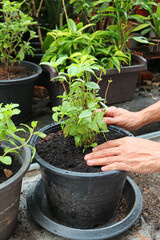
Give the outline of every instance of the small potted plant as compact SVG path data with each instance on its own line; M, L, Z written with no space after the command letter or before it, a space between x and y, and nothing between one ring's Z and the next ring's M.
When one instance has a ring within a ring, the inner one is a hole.
M33 54L33 49L30 45L30 41L36 37L35 32L31 28L35 23L31 17L21 11L20 9L23 2L19 3L15 1L3 0L1 3L1 7L0 11L1 15L0 28L0 84L0 102L7 103L15 102L19 104L21 112L19 116L14 119L15 122L18 123L25 121L31 116L31 110L33 94L34 81L40 74L42 70L40 66L32 63L23 61L26 52ZM25 34L28 34L29 36L28 40L25 40Z
M60 224L66 225L74 228L89 229L100 226L106 223L113 215L118 202L127 176L127 172L119 171L101 172L100 167L95 167L91 168L87 166L84 160L84 153L91 150L90 148L94 146L99 142L104 141L116 133L117 138L128 135L131 136L130 133L115 127L110 127L109 134L105 135L109 130L103 121L104 109L106 109L105 100L98 96L99 84L103 71L105 74L105 69L96 64L96 59L87 55L83 55L79 62L71 64L67 69L67 73L60 72L57 78L64 88L64 93L58 97L62 98L62 104L53 108L53 120L60 123L52 124L47 126L40 130L48 135L41 141L38 137L33 137L31 143L37 150L35 157L36 161L40 164L43 181L49 207L53 218L57 220ZM93 83L91 74L96 77L97 81ZM100 106L104 107L102 111L96 111ZM94 71L100 71L100 76L97 76ZM101 136L102 140L98 140L97 136ZM67 83L68 89L66 88L65 83ZM106 88L106 96L108 90Z
M17 108L19 104L7 104L3 106L1 102L0 107L0 168L0 220L0 239L7 240L12 233L15 229L17 221L18 210L22 179L28 168L30 164L31 160L34 156L35 152L35 148L29 145L30 138L35 134L37 134L42 137L45 136L39 132L35 132L37 122L32 122L30 127L24 124L24 128L20 127L16 127L11 118L14 115L18 115L21 111ZM29 133L28 139L19 136L18 131L26 131L25 129L27 126ZM30 146L33 151L33 155L31 159Z
M106 74L103 74L103 80L100 84L100 95L104 96L105 91L107 84L107 79L112 78L113 81L108 94L107 104L111 104L126 101L132 99L138 78L139 71L147 69L147 62L143 57L135 55L131 56L128 44L129 40L133 39L142 43L148 43L147 39L141 36L138 37L131 34L146 28L150 23L142 23L137 26L133 25L133 19L142 22L143 18L142 16L133 14L129 11L132 5L127 1L122 4L121 1L116 0L112 2L112 6L108 6L99 13L94 15L94 19L99 18L102 16L108 17L112 20L112 24L108 26L105 30L100 30L92 33L84 31L95 25L91 23L84 26L82 22L76 24L72 19L68 19L66 14L67 22L67 26L59 30L54 30L48 33L44 43L44 50L46 51L41 61L41 64L47 64L50 72L52 72L51 77L52 79L60 71L65 72L68 65L75 60L74 56L85 52L97 58L97 63L107 69ZM55 86L59 84L55 82L54 89L51 94L51 101L53 106L52 98L56 99L55 91L59 92ZM51 70L52 66L56 70Z

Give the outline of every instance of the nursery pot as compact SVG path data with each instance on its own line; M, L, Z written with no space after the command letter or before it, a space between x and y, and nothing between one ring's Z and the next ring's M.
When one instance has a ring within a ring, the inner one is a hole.
M47 200L53 216L53 219L66 226L84 229L89 229L95 227L101 226L110 220L114 216L115 209L118 204L127 176L127 172L123 171L119 171L97 172L93 173L75 172L62 169L53 166L48 163L44 160L36 153L35 159L40 165L41 172L45 190ZM115 133L118 138L125 136L131 136L130 133L120 128L113 126L109 126L109 130ZM60 124L52 124L45 127L40 130L45 133L57 132L60 128ZM31 143L34 147L39 142L40 138L35 135L32 139Z
M4 80L0 80L0 103L6 104L9 103L17 103L19 104L19 108L22 112L18 115L14 116L13 120L17 125L18 123L27 121L31 116L32 112L32 103L33 97L34 83L36 78L41 74L42 70L42 68L36 64L30 62L24 61L21 64L34 71L34 73L30 76L22 78L16 79Z
M134 65L121 67L120 74L116 68L110 69L106 69L106 74L102 76L102 81L100 81L100 89L99 94L103 99L105 96L105 92L108 84L108 80L112 78L112 83L110 84L109 89L107 96L107 105L112 104L119 103L131 100L133 99L135 88L136 88L139 75L139 72L147 69L147 63L146 59L141 56L137 55L132 55L132 62L134 62ZM51 105L54 106L61 104L61 99L56 97L59 95L62 95L64 91L62 84L55 79L53 78L57 76L57 74L56 70L52 67L48 65L42 65L45 69L49 71L51 81L49 82L47 87L49 94L51 102ZM94 77L93 80L97 81Z
M134 65L121 67L120 73L117 72L119 71L115 68L111 69L107 69L105 76L103 73L102 77L102 81L100 81L100 89L99 93L102 98L106 97L105 96L105 92L108 84L108 80L112 78L112 83L110 84L107 96L107 103L108 105L128 101L133 99L134 93L136 88L139 75L139 72L147 69L147 60L141 56L137 55L132 55L132 61L136 63Z
M29 147L24 146L22 149L18 150L18 153L14 153L21 164L21 167L18 172L6 181L0 184L0 238L1 240L5 240L9 238L10 236L14 231L16 227L17 221L18 212L20 195L21 191L21 187L22 179L24 175L29 167L31 159L31 155ZM1 147L5 147L9 144L5 142L1 144ZM11 146L11 144L8 145Z

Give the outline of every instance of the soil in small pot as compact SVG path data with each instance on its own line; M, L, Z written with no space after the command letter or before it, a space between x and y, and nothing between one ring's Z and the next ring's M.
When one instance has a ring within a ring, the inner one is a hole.
M12 154L9 155L12 157L12 164L10 165L2 164L4 163L0 162L0 183L2 183L9 179L11 177L15 174L17 173L21 166L21 163L15 158L16 157ZM3 155L4 152L2 148L0 146L0 155Z
M0 67L0 80L4 80L17 79L22 78L33 75L36 72L32 70L27 68L28 67L19 64L15 64L12 70L12 71L9 72L5 69L4 68L1 64Z
M42 159L43 159L50 164L54 166L59 168L77 172L98 172L102 171L100 166L91 167L87 165L84 159L84 155L85 155L93 150L89 147L83 154L83 147L78 147L77 149L74 143L74 138L70 136L68 136L65 138L61 130L55 133L50 133L42 140L36 145L37 152ZM106 140L103 135L103 134L98 135L97 139L97 143L99 144L103 143L107 140L112 140L127 136L124 133L116 131L110 130L109 131L106 135Z

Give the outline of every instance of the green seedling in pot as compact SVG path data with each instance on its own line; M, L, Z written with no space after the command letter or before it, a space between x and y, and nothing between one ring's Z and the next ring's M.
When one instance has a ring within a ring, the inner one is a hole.
M7 104L3 106L2 102L0 105L0 145L3 141L7 141L11 143L13 147L7 147L4 149L4 153L1 157L0 155L0 161L5 164L8 165L9 165L13 162L12 161L11 157L7 154L12 153L17 153L17 149L18 150L27 145L28 146L32 149L33 154L32 155L32 159L34 158L35 152L35 148L28 144L32 136L36 134L37 135L42 138L46 137L44 136L46 135L40 132L36 131L35 130L35 129L37 125L37 121L32 121L31 126L31 127L25 124L20 124L23 126L27 128L29 132L29 136L27 139L23 137L18 136L17 133L21 131L26 132L26 130L25 129L20 127L16 127L11 118L13 118L11 117L20 113L20 111L18 108L18 104ZM21 145L19 146L17 146L15 140L19 140L21 141Z

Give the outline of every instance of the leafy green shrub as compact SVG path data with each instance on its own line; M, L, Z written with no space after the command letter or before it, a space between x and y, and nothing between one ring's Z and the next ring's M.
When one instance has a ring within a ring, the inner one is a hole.
M76 24L72 19L68 19L68 23L67 26L60 30L56 29L48 33L43 45L45 53L41 60L41 64L48 64L54 67L58 71L65 72L67 66L68 66L72 63L76 63L75 55L86 54L90 55L97 58L97 63L105 68L111 68L116 67L120 72L121 62L126 62L127 65L129 59L127 54L126 55L115 46L114 45L110 45L109 38L108 39L109 33L106 31L97 31L93 33L83 32L93 24L89 24L84 27L82 22Z

